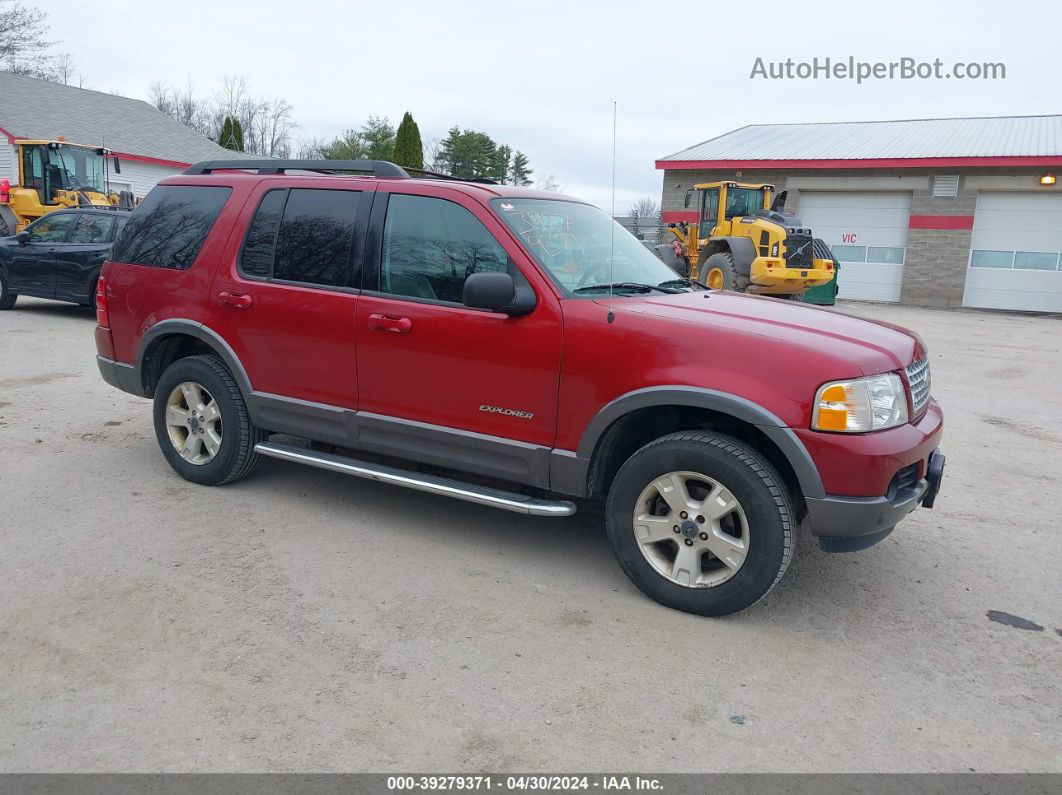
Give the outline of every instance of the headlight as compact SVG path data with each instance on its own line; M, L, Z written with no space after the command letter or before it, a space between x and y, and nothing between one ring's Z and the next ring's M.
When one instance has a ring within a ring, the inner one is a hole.
M894 372L854 380L830 382L821 386L816 393L811 427L815 430L841 432L863 432L880 430L904 424L908 421L907 401L903 383Z

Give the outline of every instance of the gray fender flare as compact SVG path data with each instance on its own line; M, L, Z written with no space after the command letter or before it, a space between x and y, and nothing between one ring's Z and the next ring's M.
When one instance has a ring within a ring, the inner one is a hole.
M200 322L181 318L172 318L161 321L150 328L143 334L137 350L136 365L142 379L144 371L145 356L150 346L161 337L177 334L192 336L200 340L213 349L224 362L236 380L245 398L251 396L252 388L245 369L236 354L220 335Z
M577 453L578 458L590 462L604 433L616 420L635 410L658 406L687 406L703 408L727 415L755 426L773 442L790 463L805 497L821 498L826 496L819 472L809 452L791 428L787 426L774 414L746 398L710 389L677 385L650 387L629 392L611 401L594 416L581 437Z

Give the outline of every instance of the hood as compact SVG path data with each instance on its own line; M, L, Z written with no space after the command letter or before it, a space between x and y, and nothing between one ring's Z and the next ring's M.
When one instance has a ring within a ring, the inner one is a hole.
M789 301L721 291L708 291L668 295L652 295L634 297L612 303L616 312L624 311L655 316L675 321L762 337L834 360L841 360L856 368L860 374L869 375L901 369L924 354L924 345L915 333L899 326L856 317L835 311Z

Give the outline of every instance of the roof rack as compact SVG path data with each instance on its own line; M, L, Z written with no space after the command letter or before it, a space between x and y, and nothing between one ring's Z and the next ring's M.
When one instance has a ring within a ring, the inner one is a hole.
M469 178L450 175L423 169L410 167L405 169L411 176L452 181L470 182L474 183L483 184L498 185L497 181L493 179L482 177L475 177Z
M379 178L409 178L409 174L401 167L388 161L374 160L307 160L247 159L245 160L219 160L203 161L192 165L185 170L184 175L195 175L208 174L220 170L236 170L255 171L259 174L281 174L291 170L309 171L322 173L349 172L367 173Z
M412 176L451 181L469 182L494 185L499 183L492 179L480 177L469 178L459 177L418 168L404 168L388 161L376 160L289 160L271 159L257 160L247 159L245 160L221 160L203 161L192 165L185 170L184 174L189 175L209 174L221 170L234 170L255 171L259 174L280 174L293 170L308 171L325 174L340 172L351 172L371 174L375 177L404 179Z

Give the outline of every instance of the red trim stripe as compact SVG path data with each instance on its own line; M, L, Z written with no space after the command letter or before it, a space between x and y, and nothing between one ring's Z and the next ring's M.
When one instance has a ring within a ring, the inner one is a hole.
M187 168L192 163L183 161L168 160L116 151L112 150L112 154L116 155L121 159L132 161L183 169Z
M662 221L665 223L677 223L683 221L688 223L697 222L697 211L662 211Z
M1062 156L993 156L989 157L885 158L859 159L753 160L694 160L674 161L656 160L656 168L662 170L727 169L858 169L885 168L996 167L1004 166L1021 167L1043 167L1062 166Z
M958 215L910 215L909 228L916 229L961 230L969 230L973 228L974 216Z

